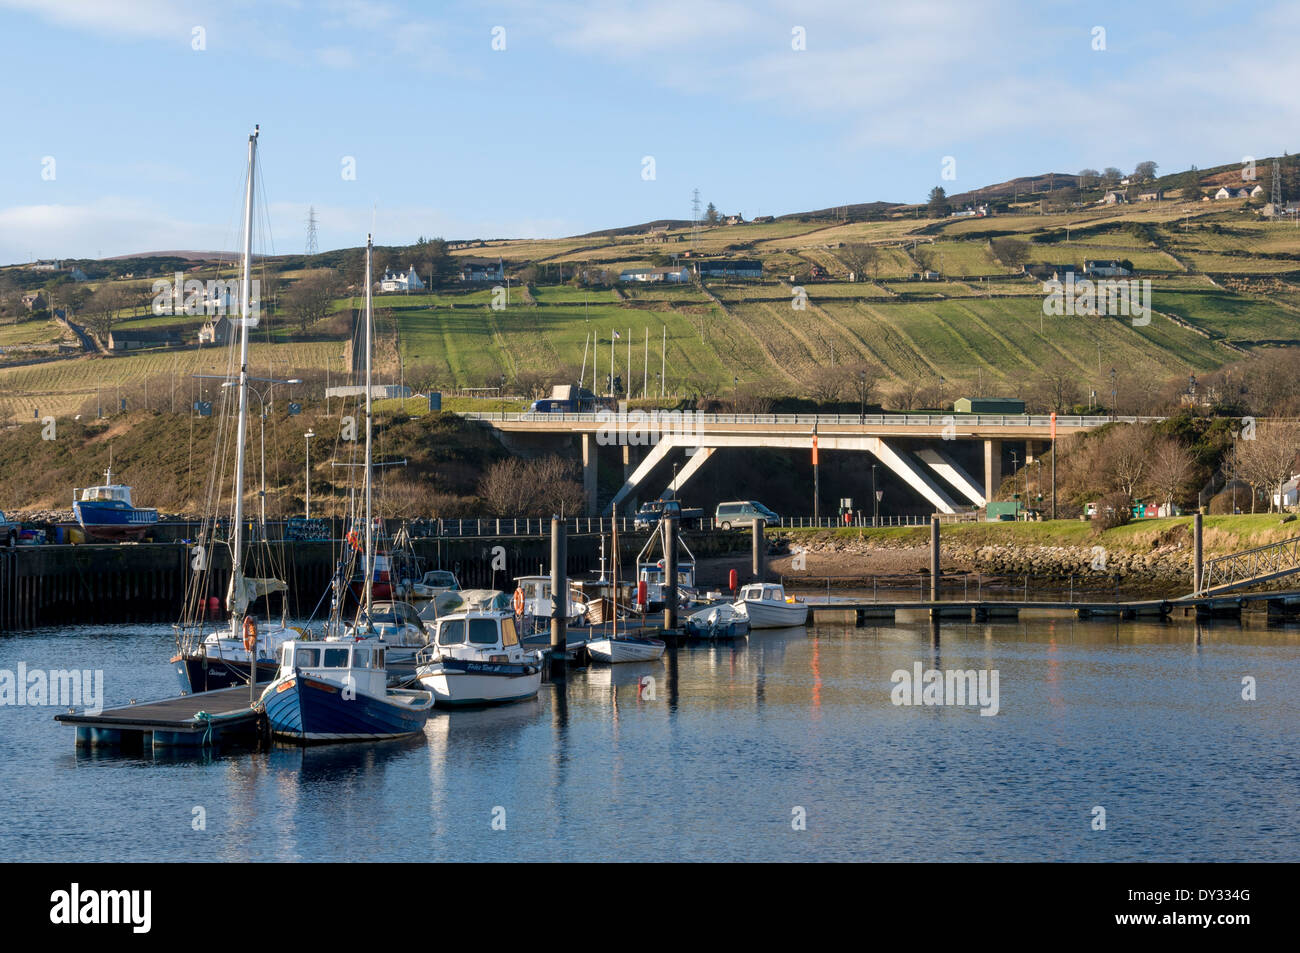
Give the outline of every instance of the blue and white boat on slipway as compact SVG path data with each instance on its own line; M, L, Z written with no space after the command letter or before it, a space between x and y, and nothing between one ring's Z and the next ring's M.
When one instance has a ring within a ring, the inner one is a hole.
M74 488L73 510L76 519L89 537L116 541L139 539L158 522L157 509L137 507L131 503L131 486L113 483L110 463L103 484L80 489L80 498L77 498L78 489Z
M294 641L283 643L278 675L264 691L259 704L266 714L273 736L301 744L398 738L422 732L434 701L429 691L388 689L384 645L379 640L346 638L335 641Z

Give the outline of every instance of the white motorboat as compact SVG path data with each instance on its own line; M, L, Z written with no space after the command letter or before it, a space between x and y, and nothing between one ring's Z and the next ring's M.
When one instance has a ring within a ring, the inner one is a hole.
M521 615L537 620L548 620L552 617L553 607L551 580L549 576L537 575L517 577L516 600L522 599L523 607ZM583 624L589 607L579 591L569 588L566 617L568 626L575 626Z
M436 705L446 707L491 705L513 702L534 697L539 690L542 674L542 656L540 652L525 650L520 644L513 611L473 607L437 619L433 642L419 655L416 676L421 686L432 693Z
M757 629L794 627L806 625L808 609L806 604L784 593L783 585L776 583L752 583L741 588L738 599L732 604L735 609L744 611L752 628Z
M616 635L588 641L586 647L593 660L608 663L640 662L658 660L665 652L666 644L663 640L625 635Z

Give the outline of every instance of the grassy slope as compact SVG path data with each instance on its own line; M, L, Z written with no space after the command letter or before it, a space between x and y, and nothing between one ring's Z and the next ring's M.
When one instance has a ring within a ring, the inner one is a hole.
M711 283L725 313L696 288L639 286L622 289L626 302L614 293L544 285L534 289L535 307L514 287L507 311L490 310L491 288L377 299L378 307L395 311L408 381L430 380L442 388L480 385L525 368L544 370L583 363L584 342L593 330L606 341L598 363L605 374L610 329L632 330L634 383L643 381L645 328L650 330L650 387L654 389L660 337L667 328L669 389L680 389L687 379L706 378L722 393L735 377L798 392L810 367L829 361L830 352L880 361L894 379L943 375L958 386L981 375L1006 382L1023 381L1046 362L1061 356L1087 374L1096 374L1098 343L1102 364L1162 373L1173 367L1201 370L1240 356L1215 342L1216 338L1244 345L1300 339L1300 287L1265 277L1248 288L1230 283L1240 275L1300 271L1300 229L1260 221L1234 203L1169 203L935 222L920 218L841 224L793 221L702 229L698 248L707 253L762 257L772 277L761 283ZM1003 275L1009 270L991 257L986 236L993 231L1031 239L1031 261L1081 261L1087 257L1128 257L1154 280L1154 306L1209 333L1208 339L1157 317L1144 329L1113 319L1047 319L1040 330L1041 288L1022 278L962 281L963 276ZM74 359L27 368L0 365L0 417L30 420L33 410L63 416L77 412L97 388L213 371L211 351L147 352L105 360ZM653 246L634 236L508 241L457 251L457 255L550 262L596 262L617 267L647 260L657 252L685 252L690 241ZM842 278L841 242L873 242L881 247L879 282L814 282L805 287L814 306L801 313L790 308L789 272L816 262ZM293 328L281 327L254 347L254 362L282 376L337 365L343 342L293 340ZM913 242L941 253L950 281L923 283L900 280L919 269L910 253ZM59 336L51 323L26 322L0 328L0 346L50 342ZM1127 222L1158 226L1162 250L1124 228ZM129 323L140 328L175 323L174 319L142 317ZM626 338L615 357L621 374L626 374ZM1199 274L1187 276L1182 262L1190 263Z

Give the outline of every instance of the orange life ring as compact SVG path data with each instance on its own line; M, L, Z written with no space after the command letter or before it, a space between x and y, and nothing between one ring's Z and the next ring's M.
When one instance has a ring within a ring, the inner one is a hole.
M523 616L525 607L525 596L522 588L517 587L514 593L512 602L515 614Z
M255 649L257 642L257 630L255 620L250 616L246 616L243 622L243 644L245 649L251 653Z

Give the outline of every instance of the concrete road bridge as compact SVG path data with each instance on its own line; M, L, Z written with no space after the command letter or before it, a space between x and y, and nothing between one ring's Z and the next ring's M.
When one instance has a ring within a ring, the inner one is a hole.
M1010 452L1016 465L1030 464L1050 447L1052 438L1091 430L1110 422L1152 422L1160 417L1067 416L962 414L705 414L688 411L630 411L585 413L466 413L461 415L493 429L506 445L520 451L541 450L559 439L580 440L588 516L605 509L597 501L597 449L605 445L621 450L624 485L607 505L612 511L640 495L653 471L676 454L687 457L662 492L680 490L720 448L812 449L867 452L941 514L984 505L1000 487Z

